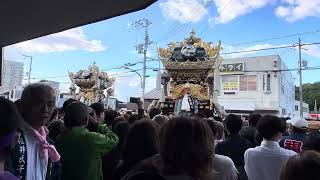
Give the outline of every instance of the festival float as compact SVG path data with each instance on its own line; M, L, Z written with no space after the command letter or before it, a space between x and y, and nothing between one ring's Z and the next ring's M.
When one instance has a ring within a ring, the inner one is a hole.
M160 101L160 105L164 113L187 114L201 113L209 116L223 116L223 110L219 105L214 88L214 79L219 73L219 68L223 59L220 55L221 45L221 40L216 44L209 42L205 42L195 36L195 31L190 32L190 37L185 38L183 42L171 42L167 48L158 48L159 55L165 69L161 77L163 88L163 97Z
M70 93L73 97L74 98L84 103L89 105L95 102L101 102L105 104L109 97L114 95L114 90L113 86L115 81L115 78L111 78L106 72L101 72L97 66L96 67L96 63L93 63L93 65L89 66L88 70L79 70L78 72L74 73L70 72L69 77L72 83L69 89L70 89ZM78 87L78 92L76 87Z

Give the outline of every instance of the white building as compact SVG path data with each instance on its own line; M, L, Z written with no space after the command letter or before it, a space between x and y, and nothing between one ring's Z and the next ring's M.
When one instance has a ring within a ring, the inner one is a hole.
M308 119L309 117L309 105L307 103L303 102L303 118ZM300 117L300 101L295 101L295 107L294 116L299 117Z
M287 67L278 55L272 55L268 56L264 56L244 58L225 59L220 70L220 76L215 82L218 88L218 100L221 106L225 108L227 113L233 113L243 115L247 115L253 112L264 114L271 114L283 117L291 117L294 115L295 101L295 88L294 79L290 71L285 71ZM221 84L217 84L218 81Z
M39 82L43 82L46 83L52 87L56 91L56 95L59 96L60 92L59 88L60 90L60 82L53 81L47 80L42 80Z
M22 85L23 75L23 68L24 64L22 62L18 62L5 60L3 62L3 74L2 85L0 88L0 93L3 93L8 92L15 88L15 87L20 86Z

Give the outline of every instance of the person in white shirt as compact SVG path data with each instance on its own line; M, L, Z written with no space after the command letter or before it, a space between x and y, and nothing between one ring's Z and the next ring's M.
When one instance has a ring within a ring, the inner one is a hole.
M251 148L246 151L244 155L245 166L245 170L247 174L249 180L278 180L281 168L286 162L290 157L296 155L296 152L282 148L280 146L278 141L282 138L282 133L286 131L286 126L284 122L279 118L271 115L267 115L262 117L259 121L257 125L257 129L263 138L261 145L254 148Z

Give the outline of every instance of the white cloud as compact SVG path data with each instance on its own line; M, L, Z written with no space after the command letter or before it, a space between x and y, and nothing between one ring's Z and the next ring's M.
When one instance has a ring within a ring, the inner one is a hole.
M141 81L139 77L136 76L138 75L134 75L127 77L120 77L123 75L119 75L121 76L116 77L115 86L115 96L121 101L126 101L130 98L128 97L140 97L142 93L142 90L140 85L141 83ZM154 77L149 77L147 78L146 79L146 88L145 92L147 92L151 90L156 87L156 82ZM122 76L127 76L127 74L126 74Z
M96 52L103 51L107 48L102 44L102 41L98 40L88 40L88 38L85 34L82 28L76 28L50 35L27 41L16 44L6 47L10 51L16 51L20 53L26 52L27 53L41 53L60 52L78 50L82 50L92 52Z
M320 58L320 47L316 45L309 45L311 46L306 46L306 50L302 50L302 53L315 57Z
M229 22L238 17L249 13L255 10L263 7L267 5L276 1L277 0L214 0L215 3L217 8L218 16L210 18L209 21L210 24L224 24Z
M141 81L139 77L137 77L135 78L133 77L129 79L129 83L128 86L133 87L141 87Z
M320 17L320 1L318 0L283 0L281 1L285 4L282 6L280 6L276 8L275 13L277 16L283 18L289 22L294 22L298 20L301 20L307 17Z
M144 55L145 54L139 54L137 50L133 50L129 51L129 53L134 54L138 57L143 59ZM155 58L156 56L157 55L153 52L151 52L150 47L147 52L147 57L151 58Z
M207 0L200 2L197 0L166 0L166 2L160 3L160 7L162 11L162 14L167 18L175 20L181 22L179 23L197 22L201 20L204 16L208 14L208 11L206 7L205 7L209 0Z

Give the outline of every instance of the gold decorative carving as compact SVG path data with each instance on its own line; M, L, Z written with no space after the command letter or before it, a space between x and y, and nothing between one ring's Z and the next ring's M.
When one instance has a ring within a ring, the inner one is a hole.
M208 88L206 85L194 84L189 84L190 92L191 97L192 97L195 99L201 100L205 100L208 99ZM183 97L185 93L185 89L184 84L180 84L178 85L172 86L170 90L171 97L174 99L179 99Z
M113 85L115 81L115 78L110 78L107 73L103 72L100 71L98 65L97 67L95 62L93 65L89 66L88 70L80 70L76 73L69 72L69 77L72 83L69 89L70 89L70 94L75 98L84 102L88 104L90 104L97 101L103 100L105 96L104 94L105 90L108 96L113 96ZM76 91L76 86L80 87L79 88L79 92L77 94Z

